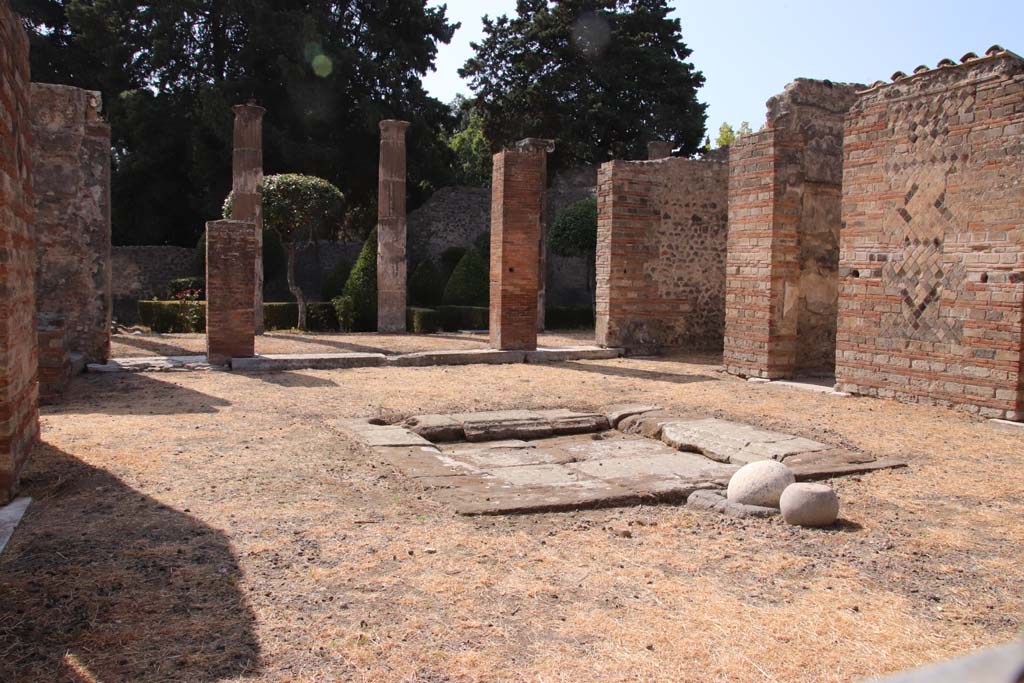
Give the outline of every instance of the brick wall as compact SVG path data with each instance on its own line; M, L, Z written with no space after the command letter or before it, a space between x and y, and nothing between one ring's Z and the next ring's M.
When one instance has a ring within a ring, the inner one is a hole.
M876 85L861 94L846 123L840 294L837 370L838 386L850 392L963 408L985 416L1024 419L1022 364L1024 360L1024 167L1024 61L1010 53L992 49L988 55Z
M36 202L35 233L38 245L37 304L39 312L60 314L66 320L70 350L83 353L89 362L103 362L109 357L111 309L110 147L110 129L100 116L100 93L67 86L33 83L32 88L33 171Z
M597 256L596 337L599 344L646 352L668 347L710 349L721 348L724 324L728 165L720 162L665 157L656 161L638 162L612 161L601 166L598 181L598 243Z
M499 349L535 349L537 337L537 301L541 218L546 170L546 154L542 151L505 151L494 155L492 182L490 281L490 336L492 346Z
M730 147L729 216L724 363L729 373L772 378L831 372L834 365L838 286L838 267L842 173L843 118L861 86L800 79L790 84L782 94L769 100L766 130L739 139Z
M39 400L40 404L49 404L58 401L63 394L71 380L72 374L71 360L68 350L67 328L64 319L56 314L39 314L37 321L37 337Z
M31 158L30 94L27 38L21 27L20 19L12 13L7 0L0 0L0 505L6 504L14 494L22 468L38 435L35 275L36 249L32 229L34 206Z
M255 278L255 260L257 245L253 223L229 220L207 222L206 282L207 286L207 353L210 364L225 365L234 357L252 357L255 353L255 326L253 289Z

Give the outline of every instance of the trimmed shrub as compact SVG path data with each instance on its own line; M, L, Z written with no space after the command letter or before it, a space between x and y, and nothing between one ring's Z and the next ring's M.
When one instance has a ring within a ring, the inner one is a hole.
M415 307L432 307L440 304L444 295L445 280L442 275L430 260L424 260L415 268L409 280L408 287L409 303Z
M335 298L343 294L344 288L352 269L352 264L342 258L323 281L321 294L323 301L329 302Z
M445 331L472 330L485 330L489 328L489 308L485 307L442 305L437 310L439 315L441 328Z
M377 275L376 271L377 251L377 232L374 228L368 236L347 281L342 295L332 300L341 329L345 331L375 331L377 326Z
M199 295L199 299L205 299L205 277L185 277L171 280L169 284L169 293L172 298L178 297L188 291L198 291Z
M407 330L412 333L421 334L427 334L437 332L440 328L440 316L437 310L429 308L409 307L406 310L406 320Z
M270 302L264 304L264 328L268 330L294 329L297 325L298 311L298 307L297 303L291 302Z
M311 302L307 304L307 326L309 331L320 332L337 332L340 328L337 316L334 307L330 301L324 301L322 302Z
M205 301L176 301L140 300L137 304L140 321L155 332L160 333L200 333L205 332Z
M461 247L448 247L440 254L440 265L439 269L443 280L447 282L452 273L465 254L468 249Z
M584 329L593 327L595 322L594 311L590 306L547 306L545 310L545 328L550 329Z
M469 249L464 255L452 273L445 287L443 298L443 303L448 306L472 306L487 307L489 302L489 275L486 263L475 249Z

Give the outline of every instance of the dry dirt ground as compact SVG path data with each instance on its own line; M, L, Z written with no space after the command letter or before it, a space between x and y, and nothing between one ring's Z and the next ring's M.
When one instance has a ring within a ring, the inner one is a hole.
M291 331L273 331L257 337L256 350L257 354L343 353L352 352L397 354L423 351L484 349L489 347L489 337L485 334L461 333L446 333L427 335L330 334L304 334ZM205 334L147 334L119 334L112 337L111 358L205 354ZM539 346L556 347L594 344L593 332L574 331L542 334L538 339Z
M352 369L249 375L214 372L84 376L76 379L64 403L42 409L43 439L24 475L24 492L36 499L0 560L0 680L13 683L36 681L401 681L430 683L476 681L734 681L852 681L952 657L1020 634L1024 604L1024 435L953 411L861 398L843 398L739 380L721 373L718 357L684 356L532 365ZM834 480L843 503L841 524L827 531L792 528L777 520L737 520L673 505L506 517L458 518L356 443L324 425L325 418L375 416L393 420L417 413L484 409L566 407L585 410L620 401L654 402L683 415L718 416L911 461L909 468Z

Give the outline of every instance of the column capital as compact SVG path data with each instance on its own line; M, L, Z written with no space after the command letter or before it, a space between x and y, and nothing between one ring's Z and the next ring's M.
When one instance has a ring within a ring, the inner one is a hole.
M555 140L551 139L535 138L523 138L513 144L513 149L522 152L541 152L552 153L555 149Z
M379 122L379 128L382 135L389 136L401 137L409 127L411 125L408 121L393 119L384 119Z

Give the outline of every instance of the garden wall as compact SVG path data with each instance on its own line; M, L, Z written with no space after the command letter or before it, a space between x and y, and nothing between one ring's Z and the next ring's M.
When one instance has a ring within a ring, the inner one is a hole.
M36 203L35 224L38 258L37 283L37 307L40 312L61 315L65 321L70 351L83 353L89 362L106 362L110 348L111 296L110 158L110 128L100 115L100 93L67 86L32 83L31 87L33 142L33 172Z
M724 323L728 163L668 157L653 161L613 161L602 165L599 173L596 336L599 344L645 352L671 347L713 349L721 347Z
M195 249L170 246L114 246L112 250L112 282L113 318L122 324L132 324L138 322L137 301L141 299L166 298L170 295L168 285L174 279L198 275Z
M839 388L844 391L968 409L986 416L1024 420L1024 183L1024 59L995 47L982 59L970 55L959 65L945 59L937 69L923 70L862 92L847 119L842 210L844 224L840 260L840 307L836 369Z
M36 249L32 226L34 210L31 155L30 84L27 39L18 17L12 13L7 0L0 0L0 505L6 504L14 495L21 470L39 433L37 406L37 371L35 283Z

